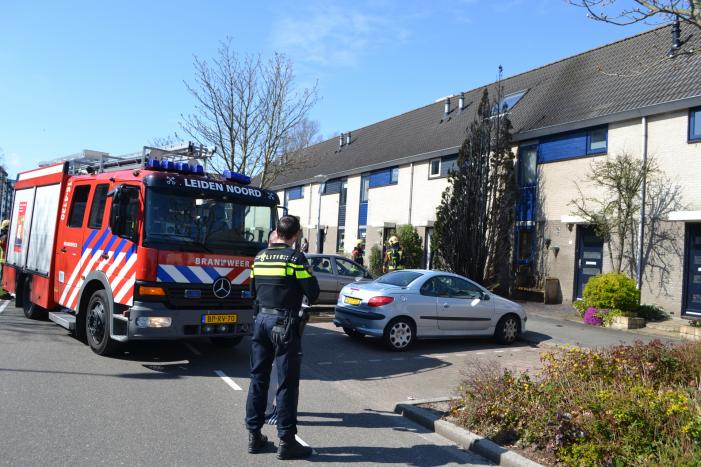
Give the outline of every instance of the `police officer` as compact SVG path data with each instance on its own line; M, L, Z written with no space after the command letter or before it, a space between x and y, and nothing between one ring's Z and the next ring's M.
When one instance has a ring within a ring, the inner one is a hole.
M265 450L269 443L261 431L264 421L272 364L274 359L277 368L278 388L276 397L277 427L279 439L278 459L304 458L311 455L312 449L302 445L295 439L297 420L297 409L302 352L301 345L301 331L304 323L300 313L303 296L307 297L311 305L319 296L319 286L317 280L311 273L305 255L292 247L301 235L299 220L292 216L283 216L276 228L277 240L256 256L251 273L251 290L258 303L259 311L255 321L251 347L251 378L246 408L246 426L249 432L248 453L257 453Z
M392 234L388 241L388 245L383 264L383 268L384 272L388 272L400 269L404 269L404 255L398 237Z

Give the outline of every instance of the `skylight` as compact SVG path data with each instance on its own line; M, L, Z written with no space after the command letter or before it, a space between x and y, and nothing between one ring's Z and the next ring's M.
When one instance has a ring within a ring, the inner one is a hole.
M521 99L525 95L528 90L523 90L518 92L507 95L500 100L499 104L498 109L495 109L495 113L502 113L510 111Z

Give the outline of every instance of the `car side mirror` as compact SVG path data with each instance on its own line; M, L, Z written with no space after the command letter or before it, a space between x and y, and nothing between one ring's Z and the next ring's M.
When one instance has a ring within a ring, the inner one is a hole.
M486 301L490 300L490 296L486 293L485 292L481 292L480 299L484 301Z

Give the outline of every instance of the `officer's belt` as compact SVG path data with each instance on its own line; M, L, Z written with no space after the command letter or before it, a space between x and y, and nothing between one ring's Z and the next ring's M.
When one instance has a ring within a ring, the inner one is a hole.
M291 310L260 307L259 312L263 314L276 316L281 317L287 317L291 314Z

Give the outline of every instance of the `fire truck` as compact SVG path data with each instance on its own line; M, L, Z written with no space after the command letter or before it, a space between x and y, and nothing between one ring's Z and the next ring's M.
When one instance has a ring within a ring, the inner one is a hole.
M16 306L22 307L28 319L48 318L85 339L95 353L102 355L114 354L120 344L129 341L207 337L214 345L234 346L252 332L253 314L249 285L254 254L266 246L269 233L277 221L278 194L250 186L250 177L226 170L222 175L206 174L202 163L212 152L191 143L164 149L146 147L139 153L121 157L90 151L18 175L2 281L4 289L15 295Z

